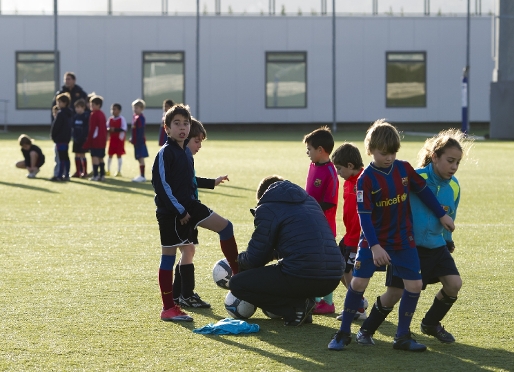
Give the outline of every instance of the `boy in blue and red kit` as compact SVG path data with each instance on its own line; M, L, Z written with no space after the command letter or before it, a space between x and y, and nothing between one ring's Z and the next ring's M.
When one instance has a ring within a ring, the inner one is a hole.
M335 238L336 234L336 216L338 200L339 182L334 164L330 160L330 155L334 146L334 140L329 128L324 126L306 135L303 140L307 148L307 154L311 161L306 183L306 192L316 200L321 207L330 226ZM312 314L329 314L335 312L335 306L333 302L333 292L322 298L316 298L316 306Z
M104 161L106 144L107 144L107 126L105 114L102 112L101 108L103 104L103 97L96 95L91 97L90 104L91 111L89 121L89 130L87 139L83 146L84 149L90 149L93 166L93 177L89 180L94 181L105 181L105 165Z
M350 143L345 143L338 148L332 155L332 160L339 176L345 180L343 187L343 220L346 232L344 236L339 243L340 248L346 263L345 270L342 281L347 288L351 281L359 239L361 231L359 219L357 212L356 192L357 188L357 181L362 172L364 167L361 155L359 149L354 145ZM363 320L367 318L366 311L367 306L367 301L364 297L361 306L356 313L354 320ZM342 320L342 313L335 319Z
M155 192L156 215L159 227L162 252L159 273L159 282L163 304L163 309L161 313L161 320L170 321L192 321L192 317L183 312L178 304L174 303L173 286L173 272L177 248L182 251L189 250L194 250L194 230L199 226L219 233L221 248L231 267L234 274L238 273L237 257L238 253L231 222L220 216L198 201L195 196L196 188L194 181L194 161L191 151L187 146L190 129L191 115L188 107L179 104L172 107L166 114L164 125L169 138L166 143L157 153L152 169L152 182Z
M132 122L132 136L130 141L134 146L135 159L139 161L140 175L132 179L133 182L146 182L145 173L145 159L149 156L146 144L145 131L146 120L143 114L145 107L145 102L141 99L137 99L132 103L133 113L134 111Z
M342 323L340 328L328 345L329 350L340 351L351 342L351 324L357 310L360 306L364 292L374 272L382 266L392 264L394 274L403 279L405 285L399 308L398 328L393 344L394 349L410 351L426 351L426 346L418 343L411 337L410 324L421 292L422 284L419 259L414 238L409 195L411 191L416 192L418 197L439 219L444 228L450 231L454 231L454 223L441 206L423 178L417 174L408 162L396 160L396 154L400 147L400 136L395 127L383 120L378 120L368 130L364 142L368 155L372 156L373 160L360 176L357 183L357 205L362 231L353 273L353 278L349 286L345 301Z

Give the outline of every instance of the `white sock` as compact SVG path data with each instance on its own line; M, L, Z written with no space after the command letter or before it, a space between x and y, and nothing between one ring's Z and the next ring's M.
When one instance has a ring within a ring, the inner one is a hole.
M118 173L121 173L122 163L122 159L120 156L118 159Z

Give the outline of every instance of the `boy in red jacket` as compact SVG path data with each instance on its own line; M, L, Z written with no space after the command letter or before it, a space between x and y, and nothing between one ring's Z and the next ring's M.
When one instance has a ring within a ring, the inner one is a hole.
M89 120L89 127L88 136L83 148L90 149L93 166L93 177L89 179L92 181L105 181L105 162L104 164L105 151L107 140L107 131L106 118L101 109L103 102L103 97L96 95L91 98L90 103L91 112Z

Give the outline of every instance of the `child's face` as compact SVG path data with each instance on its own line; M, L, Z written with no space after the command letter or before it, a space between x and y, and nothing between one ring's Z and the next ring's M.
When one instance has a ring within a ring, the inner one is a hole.
M24 144L20 146L22 147L21 148L24 150L29 150L31 146L30 144Z
M178 114L173 117L169 127L165 126L166 131L168 136L180 144L182 144L188 136L190 131L190 124L189 119L182 115Z
M65 103L62 101L57 101L57 106L58 104L59 109L62 109L66 107L67 106L66 103Z
M111 110L111 114L116 117L118 117L120 115L120 111L118 107L112 107Z
M194 156L200 150L202 145L202 141L204 140L203 136L199 136L191 138L187 145L187 146L191 151Z
M306 147L307 150L306 153L310 159L312 161L310 162L316 163L320 161L322 156L322 151L323 151L321 146L316 149L310 144L307 144Z
M80 115L81 114L83 114L85 110L85 107L79 106L75 106L75 112Z
M371 151L371 155L373 158L373 163L375 167L382 168L386 168L390 167L396 158L396 153L388 153L384 151L376 149L375 149Z
M165 104L164 103L163 108L164 113L165 113L172 107L167 104Z
M139 115L142 113L143 109L141 106L133 106L133 110L134 114Z
M354 167L352 163L348 163L348 167L346 167L342 165L335 165L336 171L337 169L337 174L344 179L347 180L352 176Z
M462 156L462 151L455 147L450 147L445 150L443 154L439 157L434 153L432 157L433 169L436 174L443 179L450 179L457 171L459 167Z
M100 110L101 106L98 104L93 103L95 102L90 102L91 111L96 111Z

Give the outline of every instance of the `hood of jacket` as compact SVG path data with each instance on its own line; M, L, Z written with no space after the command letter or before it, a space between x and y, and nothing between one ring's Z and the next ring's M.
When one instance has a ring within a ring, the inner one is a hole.
M303 188L286 180L284 181L279 181L272 184L265 192L257 204L260 205L266 203L280 202L281 203L303 203L309 196Z

